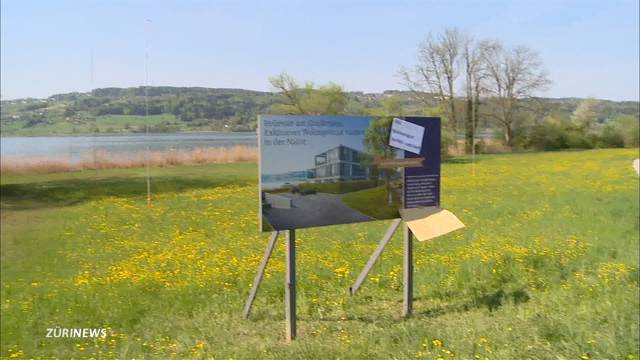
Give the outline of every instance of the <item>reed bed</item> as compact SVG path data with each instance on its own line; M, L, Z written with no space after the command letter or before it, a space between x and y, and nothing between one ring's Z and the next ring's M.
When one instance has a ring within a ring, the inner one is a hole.
M71 160L42 158L1 157L0 162L0 171L5 175L41 174L87 170L122 168L136 168L148 165L158 167L170 166L184 164L227 163L242 162L257 162L257 146L236 145L229 147L211 147L197 148L190 150L180 150L144 151L132 154L115 153L102 150L78 160Z

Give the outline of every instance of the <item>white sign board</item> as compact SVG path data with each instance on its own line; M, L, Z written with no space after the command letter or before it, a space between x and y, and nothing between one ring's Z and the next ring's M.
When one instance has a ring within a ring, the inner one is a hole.
M389 145L393 147L405 150L420 155L424 133L424 127L396 118L394 118L392 124Z

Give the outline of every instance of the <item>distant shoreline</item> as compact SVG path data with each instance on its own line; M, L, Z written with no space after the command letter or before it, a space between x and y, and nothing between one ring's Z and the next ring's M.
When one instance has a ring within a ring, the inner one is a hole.
M179 131L177 132L149 132L148 134L144 132L131 132L109 133L83 133L61 134L39 135L6 135L2 134L0 138L30 138L53 137L82 137L93 136L100 137L123 136L134 136L157 135L168 135L183 134L187 135L192 134L252 134L257 135L257 131Z

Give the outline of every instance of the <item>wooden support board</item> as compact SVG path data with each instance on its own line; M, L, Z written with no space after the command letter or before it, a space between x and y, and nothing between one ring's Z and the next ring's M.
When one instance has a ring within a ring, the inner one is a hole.
M286 237L286 267L285 290L285 306L286 328L286 340L291 341L295 339L297 334L296 303L296 289L295 256L295 230L287 230Z
M376 249L357 278L353 286L349 288L350 295L354 295L359 289L386 246L404 219L403 230L403 317L412 316L414 283L413 248L414 230L419 232L418 240L424 240L439 236L465 226L454 215L447 211L437 208L421 208L419 209L401 209L402 219L394 219L387 230ZM296 235L295 230L286 230L285 277L285 299L286 341L293 341L297 335L296 292L296 258L295 243ZM249 296L244 308L243 317L247 320L253 302L264 275L265 268L272 253L279 233L274 231L271 236L260 265Z
M358 276L354 285L349 288L350 295L354 295L358 290L364 281L389 241L390 241L402 220L400 219L394 219L381 240L378 246L368 261L363 270Z
M413 235L406 223L403 224L404 236L404 244L403 267L403 283L404 287L403 316L408 317L412 315L413 295Z
M243 311L243 318L246 319L248 318L250 313L251 307L254 301L259 287L263 278L266 267L269 260L273 251L279 233L277 231L272 233L264 254L257 273L253 283L249 297L246 302Z

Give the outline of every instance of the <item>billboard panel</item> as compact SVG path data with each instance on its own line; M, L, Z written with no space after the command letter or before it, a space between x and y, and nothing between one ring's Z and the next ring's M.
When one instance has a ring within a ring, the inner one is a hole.
M404 208L411 208L440 206L440 169L441 157L440 149L441 137L440 118L406 117L404 121L424 127L424 131L420 153L416 154L408 151L404 154L405 158L411 158L422 157L425 159L422 167L409 167L405 168L404 179Z
M285 230L395 218L399 217L399 210L407 199L420 205L426 199L403 196L403 167L385 166L384 161L407 158L409 153L389 145L389 138L393 117L351 116L296 116L264 115L259 117L260 177L260 214L262 231ZM423 151L432 151L430 145L437 141L438 177L439 173L439 118L402 118L420 126L425 122L437 120L437 139L432 141L423 139L428 145ZM425 138L436 135L431 128L426 128ZM421 172L414 176L423 176Z

